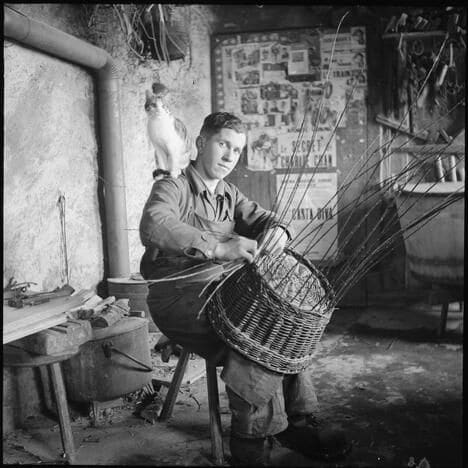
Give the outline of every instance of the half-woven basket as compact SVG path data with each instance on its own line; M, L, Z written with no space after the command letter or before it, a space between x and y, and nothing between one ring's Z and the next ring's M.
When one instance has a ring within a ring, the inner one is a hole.
M263 264L263 268L254 263L245 265L225 280L215 293L206 306L208 317L215 331L222 340L249 359L269 369L280 373L291 374L300 372L310 365L315 350L330 319L333 312L334 297L332 288L322 273L300 254L288 249L277 259ZM291 259L296 266L291 267Z

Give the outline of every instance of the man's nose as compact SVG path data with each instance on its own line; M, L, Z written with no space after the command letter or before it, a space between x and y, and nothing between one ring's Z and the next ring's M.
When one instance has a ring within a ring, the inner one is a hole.
M231 148L227 148L224 153L223 155L223 159L227 161L233 161L235 158L235 150Z

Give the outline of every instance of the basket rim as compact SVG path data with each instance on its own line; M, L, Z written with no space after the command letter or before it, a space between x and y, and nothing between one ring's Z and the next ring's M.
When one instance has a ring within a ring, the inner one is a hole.
M279 295L268 283L258 269L255 263L248 265L256 275L260 281L263 287L267 288L274 297L277 300L281 303L286 304L291 308L292 308L294 313L315 314L321 317L324 315L319 312L331 310L333 312L335 309L336 300L335 294L333 289L325 275L306 258L302 255L290 248L286 248L283 252L293 256L298 261L302 263L313 273L319 278L321 285L325 291L325 295L326 299L321 307L314 306L312 309L302 309L293 305L293 304L281 297Z

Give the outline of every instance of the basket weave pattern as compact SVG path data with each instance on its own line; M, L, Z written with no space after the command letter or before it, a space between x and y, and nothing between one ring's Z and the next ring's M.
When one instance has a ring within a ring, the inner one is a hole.
M303 266L307 267L307 274L309 278L313 276L315 281L319 281L322 289L326 295L315 307L306 309L293 305L278 294L279 289L273 289L254 265L245 265L226 280L207 304L207 313L215 331L221 339L246 357L274 371L288 374L297 373L305 369L310 364L313 354L332 315L332 289L325 277L308 261L293 251L287 251ZM310 292L316 294L316 290Z

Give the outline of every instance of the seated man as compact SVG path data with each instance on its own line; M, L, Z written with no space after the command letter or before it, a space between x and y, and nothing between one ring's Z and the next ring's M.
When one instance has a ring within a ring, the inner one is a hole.
M208 283L223 273L223 262L240 259L251 262L262 249L275 254L283 250L291 234L281 225L273 213L263 209L255 202L248 200L234 185L223 180L235 167L246 143L246 132L240 120L230 113L219 112L207 116L196 141L198 155L178 178L167 177L154 183L151 193L145 205L140 225L141 240L146 249L141 262L141 273L145 279L168 279L149 286L148 305L153 319L164 334L190 351L222 363L224 368L220 378L224 380L232 414L230 448L235 464L264 464L267 459L267 437L276 435L283 443L310 456L342 454L344 448L342 433L318 429L312 416L318 412L315 392L308 372L287 376L269 370L245 358L222 342L214 332L205 313L199 314L208 294L199 296ZM179 273L179 278L175 280L166 277Z

